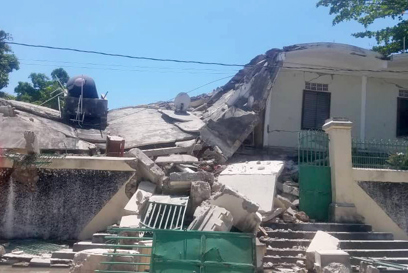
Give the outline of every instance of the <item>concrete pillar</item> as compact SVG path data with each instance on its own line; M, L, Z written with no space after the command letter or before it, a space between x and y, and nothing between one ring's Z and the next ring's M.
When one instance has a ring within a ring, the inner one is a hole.
M366 106L367 88L367 76L362 76L362 84L361 103L361 112L360 131L360 137L361 139L365 139L365 133L366 115Z
M351 155L352 142L351 135L352 123L350 120L343 118L332 118L323 125L323 129L329 136L329 152L331 171L332 197L332 202L330 210L331 216L330 214L331 221L338 222L361 222L361 216L358 216L353 201L352 190L354 186L352 172L352 153Z

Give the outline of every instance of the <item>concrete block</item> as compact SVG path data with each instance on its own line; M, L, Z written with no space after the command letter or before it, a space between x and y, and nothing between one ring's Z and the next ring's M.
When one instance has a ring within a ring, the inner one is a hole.
M314 266L315 260L315 252L319 250L337 250L339 247L339 243L340 241L336 238L323 231L317 231L317 232L307 250L306 251L306 267L308 270L312 270Z
M233 222L233 218L230 212L223 208L215 206L208 206L204 205L206 206L201 207L197 214L198 214L194 220L190 225L188 229L190 230L209 231L219 231L226 232L231 230Z
M192 212L191 214L194 212L197 207L201 205L202 202L210 198L211 196L211 188L209 183L207 182L201 181L191 182L190 199L190 207Z
M141 225L140 224L141 221L138 215L126 215L128 216L124 216L121 218L120 225L118 226L122 227L137 228Z
M342 264L338 263L332 263L321 269L318 265L317 268L317 273L334 273L332 272L339 273L351 273L351 269Z
M340 250L316 250L315 253L315 264L319 265L321 269L333 263L337 263L345 265L347 268L351 268L350 259L350 257L348 253L344 251Z
M218 178L218 182L235 190L252 200L256 200L259 205L260 212L267 212L272 211L273 207L275 192L275 185L276 181L284 167L284 161L250 161L250 162L231 164L222 172Z
M46 268L51 266L51 259L43 258L34 258L30 260L29 266L32 267L39 267Z
M149 199L154 193L156 189L156 185L150 182L146 181L141 181L139 184L137 189L134 195L132 196L127 204L124 209L125 210L125 214L130 215L136 215L140 213L146 203Z
M198 159L195 157L190 155L186 155L174 154L173 155L167 156L159 156L155 161L156 164L161 165L173 163L194 163L198 162Z
M243 232L250 232L255 233L257 231L262 219L261 215L257 212L259 208L259 205L233 189L226 186L222 187L221 191L212 196L208 201L209 204L221 207L231 212L233 219L233 225L237 228Z
M74 251L73 253L73 249L65 249L57 251L56 251L52 253L51 258L62 259L70 259L70 260L74 259L75 253Z

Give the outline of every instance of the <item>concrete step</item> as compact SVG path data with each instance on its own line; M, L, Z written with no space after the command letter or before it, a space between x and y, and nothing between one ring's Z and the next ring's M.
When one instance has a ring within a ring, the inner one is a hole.
M333 236L340 240L393 240L394 238L392 233L378 232L327 232ZM278 230L270 230L266 232L270 238L291 239L313 239L317 231L300 231Z
M276 230L281 230L304 231L317 231L319 230L327 232L368 232L372 231L372 227L370 225L360 224L353 224L331 223L307 223L297 224L291 223L287 224L283 223L270 223L264 226Z
M64 249L57 251L53 252L51 258L60 259L66 259L73 260L75 255L75 251L74 253L72 249Z
M106 243L106 241L105 237L108 236L115 236L115 235L108 233L94 233L92 239L92 243Z
M267 249L266 256L271 256L288 257L304 257L306 250L307 249L280 249L274 248L272 249ZM303 256L300 256L301 255Z
M264 263L269 262L271 262L275 264L284 263L292 264L296 264L296 262L300 260L304 261L306 260L305 257L299 257L285 256L281 257L277 256L265 256L263 260Z
M78 252L83 250L92 249L108 248L107 244L101 243L93 243L90 241L80 241L82 242L78 242L73 245L73 252Z
M408 249L342 249L343 251L348 252L350 256L359 257L384 258L382 257L393 258L404 258L408 257Z
M340 243L340 248L343 249L403 249L408 249L408 241L390 240L341 240ZM260 241L274 248L291 248L289 249L301 247L307 248L310 244L312 240L302 239L270 239L266 240L262 240Z

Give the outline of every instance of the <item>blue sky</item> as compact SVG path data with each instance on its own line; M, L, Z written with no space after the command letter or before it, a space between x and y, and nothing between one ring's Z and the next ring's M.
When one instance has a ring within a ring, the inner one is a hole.
M2 13L0 17L0 28L11 34L16 42L76 48L149 57L245 64L255 56L273 48L280 48L291 44L313 42L334 42L351 44L369 49L375 44L374 40L353 38L350 33L364 30L362 26L354 22L347 22L333 27L327 8L316 8L316 0L224 0L188 1L176 0L168 1L138 0L50 1L14 0L2 2ZM28 81L28 75L32 72L50 74L53 69L61 67L67 70L70 76L84 74L94 77L99 93L108 92L109 109L171 99L181 92L185 92L212 81L234 75L239 68L155 62L124 59L86 54L12 46L21 63L20 70L10 74L10 84L3 91L12 93L18 81ZM195 95L210 91L226 83L229 79L224 79L190 93ZM376 27L384 25L388 22L380 22Z

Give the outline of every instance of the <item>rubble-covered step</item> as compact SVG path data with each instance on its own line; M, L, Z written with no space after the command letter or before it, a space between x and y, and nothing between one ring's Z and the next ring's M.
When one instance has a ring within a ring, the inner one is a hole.
M391 257L396 258L398 257L403 258L408 257L408 249L341 249L346 252L351 256L358 257L363 257L380 258L384 257L391 258Z
M330 235L340 240L393 240L394 238L393 233L377 232L329 232ZM271 230L267 231L269 238L293 239L313 239L316 233L315 231L300 231L278 230Z
M306 251L306 249L288 249L272 248L268 248L266 254L268 256L278 256L282 257L285 256L298 257L302 257L305 255Z
M404 249L408 249L408 241L384 240L347 240L343 241L340 241L340 248L343 249ZM265 243L273 248L286 248L303 247L307 247L311 244L311 240L301 239L273 239L269 238L268 240L261 240L261 242Z
M297 261L302 260L300 261L305 261L306 260L304 256L303 255L301 256L294 256L296 257L288 256L281 256L283 257L277 256L265 256L263 260L264 263L270 262L276 264L285 263L292 264L296 264Z
M92 249L108 248L108 245L103 243L93 243L90 241L80 241L82 242L78 242L73 245L73 252L78 252L83 250Z
M285 229L283 230L302 231L319 231L319 230L327 232L371 232L373 228L369 225L361 224L353 224L331 223L301 223L297 224L291 223L270 223L265 226L275 230L280 230Z
M394 257L396 258L388 257L390 258L384 257L379 257L375 258L370 258L372 259L376 259L381 262L387 263L391 263L402 264L408 266L408 258L404 257ZM362 260L356 259L352 257L350 260L352 265L359 265L361 261ZM367 259L367 257L363 257L366 259Z
M75 255L75 252L73 252L73 249L61 249L63 250L56 251L52 253L51 258L60 259L66 259L73 260Z
M99 243L106 243L107 240L104 238L107 236L115 236L114 234L106 233L94 233L92 237L92 243L96 244Z

